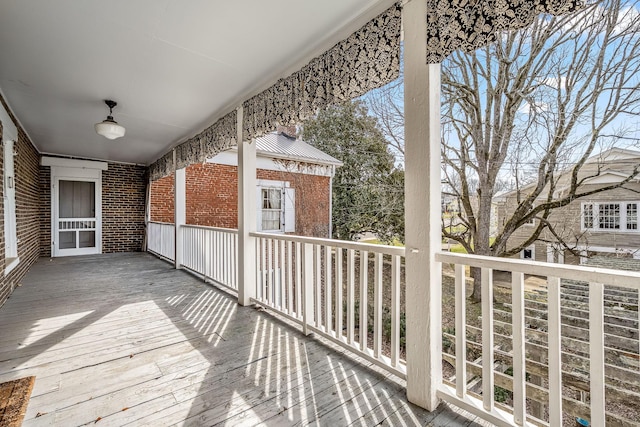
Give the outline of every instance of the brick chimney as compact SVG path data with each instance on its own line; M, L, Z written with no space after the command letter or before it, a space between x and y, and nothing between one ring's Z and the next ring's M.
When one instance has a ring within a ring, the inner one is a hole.
M296 125L292 125L286 126L278 125L277 128L277 132L282 135L291 139L296 139L297 137L297 132Z

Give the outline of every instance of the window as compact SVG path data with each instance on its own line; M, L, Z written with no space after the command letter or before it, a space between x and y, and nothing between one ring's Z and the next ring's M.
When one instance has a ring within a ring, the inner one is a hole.
M289 187L287 182L267 180L258 180L258 221L257 226L259 231L272 232L295 232L295 190Z
M521 252L521 259L526 259L535 260L535 247L534 245L530 245L529 247L524 248Z
M11 262L18 258L16 218L15 182L14 163L14 141L4 141L4 208L5 254L7 262L7 268Z
M281 188L262 188L262 202L261 206L262 214L262 223L261 230L266 231L277 231L281 230L283 209L282 202L282 194L283 192Z
M585 229L589 229L593 228L593 204L586 204L584 205L583 206L583 228Z
M599 225L600 229L620 229L620 204L614 203L608 203L606 204L600 204L598 213Z
M638 202L606 202L602 203L582 203L582 230L604 231L613 230L638 232Z
M626 226L627 230L638 230L638 203L628 203L626 207Z

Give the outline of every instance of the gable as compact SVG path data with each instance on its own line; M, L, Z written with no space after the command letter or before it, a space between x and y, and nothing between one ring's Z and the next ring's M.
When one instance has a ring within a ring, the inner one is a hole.
M619 183L626 179L628 175L623 173L612 171L606 171L598 176L585 180L585 184L614 184ZM633 181L637 182L639 177L635 176Z

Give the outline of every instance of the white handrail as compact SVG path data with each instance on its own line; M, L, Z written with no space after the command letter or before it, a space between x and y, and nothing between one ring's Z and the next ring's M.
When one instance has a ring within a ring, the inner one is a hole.
M554 277L579 281L603 283L612 286L625 287L636 290L640 290L640 272L624 271L596 267L561 264L555 264L535 261L503 258L446 252L438 252L435 259L441 263L462 264L472 267L489 268L496 270L518 272L531 275Z
M294 235L287 235L271 233L257 232L251 232L249 236L260 238L275 238L287 241L302 243L307 243L317 245L336 247L340 247L344 249L349 249L357 251L369 251L375 253L380 253L395 256L399 256L404 257L406 248L398 246L392 246L358 242L357 242L312 237L306 237Z

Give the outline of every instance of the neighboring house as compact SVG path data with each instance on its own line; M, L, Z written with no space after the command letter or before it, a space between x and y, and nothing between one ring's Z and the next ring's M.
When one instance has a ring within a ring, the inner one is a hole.
M638 210L640 206L640 174L622 188L605 191L575 200L568 205L553 211L549 218L561 238L580 253L579 259L569 251L564 250L557 244L558 240L546 231L542 233L539 240L520 252L520 258L571 264L583 263L588 255L603 254L629 258L640 258L640 228L638 222ZM614 148L589 158L581 170L579 178L590 176L580 188L580 192L592 190L620 182L632 174L634 167L640 163L640 151ZM498 215L498 227L502 226L516 205L516 191L512 191L500 196ZM535 219L520 228L509 238L508 247L512 247L527 238L537 223ZM560 177L555 195L560 197L567 192L570 175L570 171ZM522 197L526 196L528 186L520 190ZM546 197L547 192L543 192L541 196Z
M337 167L343 165L340 161L296 138L291 131L281 130L256 139L257 215L257 231L294 234L318 237L330 237L331 223L331 181ZM186 215L188 224L201 225L225 228L237 228L238 206L237 149L232 149L209 159L205 163L192 165L186 168ZM173 175L153 182L151 186L151 221L174 222Z

